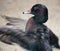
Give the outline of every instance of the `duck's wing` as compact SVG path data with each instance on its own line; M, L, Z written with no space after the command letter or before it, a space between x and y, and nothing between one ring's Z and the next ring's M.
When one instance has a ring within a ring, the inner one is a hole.
M3 15L1 16L4 20L5 19L9 22L5 24L11 26L14 26L21 29L25 29L26 22L27 21L19 18L11 17Z
M14 29L14 28L7 27L8 26L4 27L4 26L0 27L0 41L1 41L7 44L9 44L12 45L14 43L18 44L19 45L22 47L28 50L28 49L34 51L36 48L35 46L37 45L37 41L36 41L36 38L32 37L33 34L31 35L26 34L26 33L19 29ZM34 48L32 49L32 48ZM34 49L34 50L33 49Z
M20 39L19 38L23 37L25 34L26 33L21 30L16 28L15 28L7 26L1 26L0 29L0 41L1 41L7 44L11 44L15 43L19 44L20 43Z

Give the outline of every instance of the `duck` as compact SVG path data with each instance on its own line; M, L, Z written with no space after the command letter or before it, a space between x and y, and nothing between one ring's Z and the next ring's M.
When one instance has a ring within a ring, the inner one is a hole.
M43 24L46 23L48 20L48 9L45 5L41 4L37 4L33 5L31 9L27 11L23 12L23 14L31 14L35 16L32 16L32 17L28 19L25 29L26 34L27 33L32 32L36 32L36 30L40 29L38 30L42 30L39 32L44 31L41 33L44 33L46 35L50 45L53 47L60 49L59 43L58 43L59 41L58 37L54 34L56 33L51 32L53 31L51 30L45 25Z
M41 33L44 31L42 30L41 32L41 29L39 29L33 32L27 33L25 33L27 32L22 29L21 28L22 26L19 24L23 23L23 26L25 24L25 20L19 19L20 18L16 19L18 18L14 18L7 16L2 15L4 16L1 17L9 21L6 25L2 26L0 26L0 41L6 44L10 45L14 45L14 43L18 44L23 50L24 48L24 51L52 51L52 49L47 39L46 38L45 34ZM20 28L18 27L16 26L17 22L19 27L20 26ZM21 50L20 49L20 51L21 51Z
M16 18L12 18L12 17L10 18L7 17L7 16L4 16L4 17L6 20L11 21L5 25L4 26L0 26L0 41L9 45L13 45L13 43L15 43L21 46L20 47L22 47L23 49L26 49L26 51L52 51L51 45L53 44L53 45L58 44L59 45L58 43L58 39L57 36L55 34L53 34L53 32L50 29L48 29L46 25L42 24L45 23L48 20L48 17L47 17L47 20L43 21L43 19L41 20L41 22L39 20L38 23L36 22L38 20L34 21L35 18L34 17L31 18L27 21L26 27L28 27L29 29L32 29L32 31L31 30L28 31L28 29L25 29L25 31L22 30L23 29L17 28L13 23L15 23L15 21L18 21L19 22L19 19L16 20ZM23 12L23 13L29 13L29 12ZM56 43L55 42L53 42L53 40L55 41L56 38ZM51 36L51 41L49 41ZM28 24L28 22L31 22ZM33 12L34 14L36 13ZM41 4L39 4L40 6ZM32 14L32 12L30 12ZM27 25L29 25L29 26L27 26ZM33 28L35 28L34 30ZM37 17L37 14L36 14ZM33 23L33 24L30 23ZM41 23L41 22L43 22ZM35 24L33 25L33 24ZM31 28L31 27L33 27ZM37 28L37 27L39 27ZM50 35L50 34L52 34ZM54 36L52 37L52 36ZM58 47L59 48L59 46ZM32 10L32 9L31 10ZM42 13L41 13L42 14ZM34 19L33 18L34 18ZM29 21L30 20L30 21ZM25 22L25 21L24 21ZM12 23L12 24L11 23ZM38 25L38 26L37 26Z

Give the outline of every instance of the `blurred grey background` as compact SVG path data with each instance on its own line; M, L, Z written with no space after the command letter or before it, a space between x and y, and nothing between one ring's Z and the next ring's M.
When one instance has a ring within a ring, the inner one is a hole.
M49 15L49 20L45 23L47 26L48 27L59 37L60 40L60 0L0 0L0 25L5 25L8 21L2 18L1 15L5 15L9 17L14 17L19 18L25 20L27 20L33 15L29 14L31 15L26 14L22 14L22 12L27 10L31 9L31 8L33 5L38 3L46 5L48 9ZM19 46L15 44L16 45L10 46L12 45L3 44L5 43L0 42L0 51L25 51L20 48L19 47ZM60 51L60 50L55 49L54 51ZM21 24L22 24L22 23L21 22ZM59 41L59 43L60 43L60 42Z

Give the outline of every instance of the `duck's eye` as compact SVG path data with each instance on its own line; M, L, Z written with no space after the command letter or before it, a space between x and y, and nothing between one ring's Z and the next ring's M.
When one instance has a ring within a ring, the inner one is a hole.
M34 11L35 13L39 13L39 9L36 7L34 7Z
M39 7L34 7L34 10L37 10L38 8Z

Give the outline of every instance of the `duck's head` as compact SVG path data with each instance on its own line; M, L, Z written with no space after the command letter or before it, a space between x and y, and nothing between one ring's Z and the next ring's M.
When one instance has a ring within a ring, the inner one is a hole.
M46 6L42 4L36 4L32 6L31 10L29 10L25 12L22 13L27 14L31 14L35 15L34 18L35 16L35 21L39 22L40 23L45 23L48 19L48 10Z

